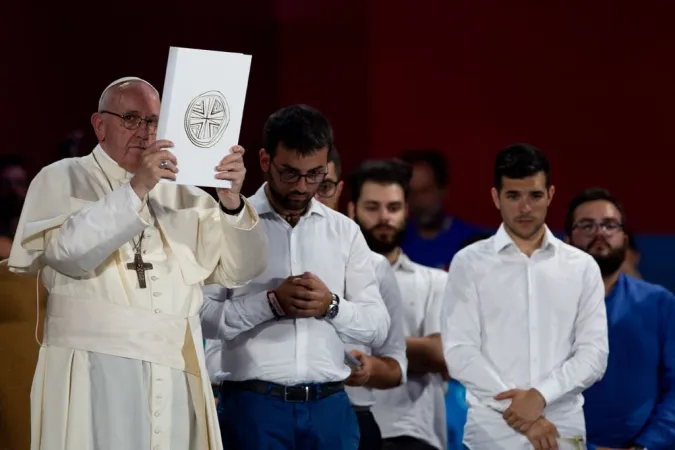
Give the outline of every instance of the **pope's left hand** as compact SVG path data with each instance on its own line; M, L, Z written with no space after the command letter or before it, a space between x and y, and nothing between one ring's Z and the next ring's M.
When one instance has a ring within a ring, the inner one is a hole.
M501 400L511 399L511 403L502 416L506 421L515 431L526 432L535 421L541 416L546 405L544 398L536 389L523 390L519 389L514 389L498 394L494 399Z
M240 192L245 178L246 170L243 159L245 149L238 145L232 147L231 153L223 158L215 169L216 173L215 178L221 180L231 180L231 188L218 188L217 191L219 198L224 207L228 209L236 209L240 206L241 202Z

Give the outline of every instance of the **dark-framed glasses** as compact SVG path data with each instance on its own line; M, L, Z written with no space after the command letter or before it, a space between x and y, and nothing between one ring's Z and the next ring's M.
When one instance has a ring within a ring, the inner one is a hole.
M325 180L320 183L318 188L317 193L320 197L324 198L328 198L332 197L336 194L338 182L330 180Z
M138 115L130 113L120 114L105 110L103 110L99 113L113 115L121 119L124 127L130 130L136 130L140 125L143 121L145 123L148 131L148 133L152 134L156 133L159 119L157 117L143 118Z
M296 170L280 167L272 161L272 163L276 168L279 174L280 180L285 183L292 184L298 183L303 177L307 184L317 184L321 183L325 180L327 173L325 170L321 171L313 171L303 174Z
M593 236L601 230L608 235L612 235L619 231L623 230L624 227L622 223L614 219L596 220L586 219L582 219L573 226L573 230L577 230L581 233L587 236Z

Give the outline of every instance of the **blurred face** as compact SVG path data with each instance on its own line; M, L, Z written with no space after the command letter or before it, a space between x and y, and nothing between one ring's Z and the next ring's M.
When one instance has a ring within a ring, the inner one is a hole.
M316 199L328 207L336 211L339 209L339 202L344 183L342 180L338 180L334 163L330 162L327 165L327 175L323 182L320 185L315 196Z
M438 187L432 169L426 164L420 163L413 166L413 172L410 184L410 193L408 201L411 217L422 227L431 225L435 223L442 208L442 202L443 190Z
M8 166L0 174L0 197L11 197L17 199L23 200L26 195L28 187L28 175L22 166Z
M144 82L128 82L112 88L108 95L108 100L104 112L97 112L92 117L92 123L101 146L113 160L128 171L133 173L137 170L142 152L156 140L156 130L160 109L160 100L156 90Z
M601 200L584 203L577 208L574 213L574 221L571 236L568 237L571 245L585 251L594 257L600 268L603 276L608 276L617 272L623 263L626 255L627 243L627 237L623 229L623 223L621 215L617 208L610 202Z
M407 211L403 189L397 184L382 184L371 181L364 183L357 204L353 206L353 219L358 223L371 250L381 254L388 254L400 246L405 228L405 220Z
M321 182L325 179L327 172L327 157L328 151L327 146L311 154L303 156L296 151L279 144L273 160L263 148L260 152L260 161L261 167L266 176L270 193L274 202L286 211L298 212L305 210L317 192Z
M512 234L522 239L527 240L534 238L544 225L548 208L552 200L555 190L553 186L546 188L546 176L541 172L533 176L522 179L512 179L503 177L501 192L492 187L492 196L494 204L500 212L505 228Z

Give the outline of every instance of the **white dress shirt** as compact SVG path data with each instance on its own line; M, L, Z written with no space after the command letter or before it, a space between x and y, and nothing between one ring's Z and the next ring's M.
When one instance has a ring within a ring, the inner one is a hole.
M326 207L312 198L308 211L293 228L273 210L265 193L264 185L249 200L258 213L269 240L269 261L266 271L243 287L232 290L207 288L201 312L204 338L224 340L221 361L223 372L229 372L228 380L239 381L255 379L287 385L328 382L345 380L351 372L344 362L345 342L378 348L385 342L390 324L390 318L379 291L369 249L357 224L345 216ZM300 275L310 271L324 282L330 291L340 297L339 314L332 320L320 318L284 318L276 321L268 303L267 292L276 289L287 277Z
M502 225L494 236L469 246L456 254L450 268L443 313L442 334L445 358L451 375L466 387L469 408L464 440L471 450L490 450L531 448L526 437L510 428L501 416L511 400L498 402L492 398L499 393L514 388L523 389L536 388L547 402L543 415L558 428L562 443L585 438L582 391L600 379L605 371L608 355L607 325L603 283L598 266L591 256L557 239L547 228L542 245L529 258L518 249Z
M364 353L378 357L388 357L394 359L399 365L402 374L401 385L406 384L407 370L406 343L403 328L403 301L394 272L387 258L375 252L371 252L371 258L378 282L379 290L391 319L387 338L382 346L374 348L356 345L346 345L346 351L358 350ZM367 386L361 386L357 387L347 386L346 391L352 405L362 407L372 407L375 402L375 396L371 387Z
M445 384L440 374L428 373L420 376L409 374L406 384L389 390L375 390L375 403L373 411L384 438L408 436L422 440L439 449L447 449L447 428L445 412L444 390ZM441 328L441 312L447 275L445 271L420 265L411 261L405 254L401 253L393 268L403 300L403 330L406 337L422 337L440 333Z

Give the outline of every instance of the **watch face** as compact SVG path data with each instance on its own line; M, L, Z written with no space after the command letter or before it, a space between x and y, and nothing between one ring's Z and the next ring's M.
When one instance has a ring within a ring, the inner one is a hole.
M332 304L328 309L326 316L330 319L333 319L337 314L339 309L337 305L336 304Z

